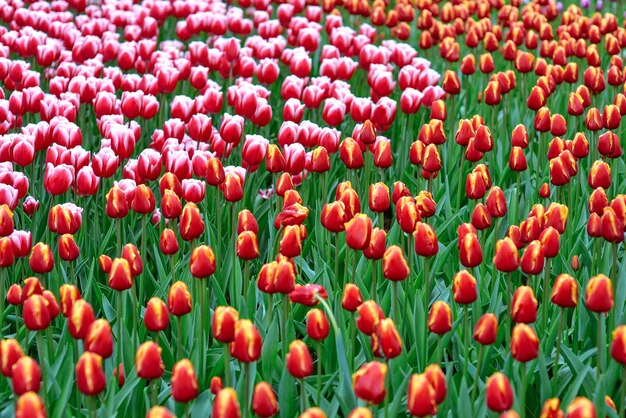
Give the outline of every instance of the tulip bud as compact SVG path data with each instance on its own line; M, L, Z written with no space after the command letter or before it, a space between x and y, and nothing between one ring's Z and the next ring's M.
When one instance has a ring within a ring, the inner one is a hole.
M113 186L109 191L106 196L106 200L107 200L105 212L108 217L116 219L124 218L128 214L129 210L129 205L127 201L126 196L124 192L121 188L117 186Z
M525 274L534 275L540 274L544 267L545 258L543 248L539 240L533 240L528 246L522 255L520 262L522 270Z
M619 325L612 333L612 341L610 347L610 354L613 359L617 362L623 365L626 365L626 325Z
M432 306L429 313L428 322L428 328L430 332L437 334L442 335L450 331L452 327L452 314L449 305L443 301L436 301Z
M234 389L230 388L224 388L217 393L213 402L212 417L215 418L241 418L241 415L239 403L237 399L237 395Z
M344 288L342 298L342 306L346 311L353 312L357 311L358 307L362 304L363 300L360 290L357 286L351 283L347 283Z
M172 371L171 386L172 398L177 402L186 403L194 399L198 396L199 390L198 382L196 376L192 363L187 359L182 359L175 364Z
M215 256L212 249L207 245L201 245L194 248L191 254L189 262L190 273L193 277L202 279L210 276L216 271L216 265Z
M177 218L181 215L182 211L182 204L178 195L169 189L165 189L161 202L161 211L163 215L166 219L173 219Z
M6 298L8 303L14 306L19 306L22 302L22 289L20 285L18 284L12 284L8 289Z
M364 401L376 405L380 404L385 399L386 395L385 380L388 369L386 364L374 361L365 364L356 372L352 376L353 387L356 397Z
M348 418L374 418L372 413L369 408L363 407L358 407L354 409L353 409L348 416Z
M407 392L407 408L411 416L416 416L421 417L435 415L437 414L437 404L435 400L435 390L424 374L413 374L409 380Z
M143 261L136 246L128 242L123 248L122 252L121 257L127 260L128 262L131 274L134 277L141 275L143 271Z
M374 352L380 352L385 358L389 359L397 357L402 351L402 343L401 338L392 319L386 318L381 320L376 328L375 334L372 335L374 341L376 346Z
M491 411L500 412L506 411L512 408L514 400L514 394L510 382L504 374L497 372L487 379L486 386L486 393L485 397L487 406Z
M598 313L608 313L613 307L614 303L613 288L611 280L606 275L601 274L591 278L587 284L585 294L585 303L587 308L591 311Z
M380 182L375 184L370 185L369 190L369 207L372 212L376 212L380 213L388 210L390 206L390 198L389 189L385 183Z
M160 251L165 255L170 256L176 254L179 250L179 245L178 240L173 229L165 228L161 233L159 243Z
M54 265L54 258L50 246L39 241L33 248L31 254L29 258L29 265L32 271L36 273L41 274L49 273L53 269Z
M289 293L289 297L291 302L301 304L305 306L314 306L319 303L317 298L328 299L328 295L325 289L321 285L315 284L308 284L304 285L295 285L294 289Z
M124 258L115 258L112 263L108 275L108 283L111 288L118 291L121 291L129 289L132 287L133 281L132 275L128 261Z
M211 378L210 385L210 390L213 395L218 395L216 394L223 389L222 381L221 377L217 376L215 376Z
M144 323L147 329L153 332L163 331L168 327L170 322L169 311L167 307L163 301L157 297L153 297L148 301L144 315Z
M576 397L568 407L566 413L566 418L597 418L597 414L595 406L589 399L582 397Z
M93 352L104 358L109 358L113 352L113 337L111 327L108 321L104 319L97 319L90 324L84 338L84 345L85 351Z
M69 234L64 234L59 238L58 245L58 250L59 256L62 260L67 261L73 261L77 259L80 253L79 248L74 239L73 235Z
M161 358L162 348L154 342L149 341L140 345L135 356L135 366L138 377L148 380L156 379L161 377L164 371L164 364Z
M298 418L327 418L327 417L323 410L318 407L311 407L304 411Z
M18 398L15 408L15 418L46 418L46 414L45 407L42 400L37 393L33 392L27 392Z
M480 317L475 326L473 333L473 337L475 341L482 345L489 345L494 344L497 338L498 326L498 321L495 315L490 313L487 313Z
M321 223L328 231L336 233L341 232L345 229L346 215L343 202L339 201L335 201L324 205L322 209L321 216Z
M618 243L624 241L624 229L623 222L617 217L616 213L612 207L604 207L601 219L602 231L602 236L606 241L614 243Z
M454 301L459 304L472 304L477 298L477 290L476 279L466 270L462 270L455 274L452 285Z
M289 225L284 227L282 237L280 242L279 251L283 256L290 258L294 258L300 256L302 251L302 239L299 225Z
M524 363L534 359L538 356L539 348L539 342L536 334L533 328L523 323L518 323L513 329L511 339L511 354L516 361Z
M268 418L273 416L278 413L278 402L275 394L270 384L266 382L260 382L255 385L252 397L252 409L254 414L262 418Z
M191 312L192 306L192 300L191 295L185 283L181 281L176 281L170 288L168 294L168 308L171 314L177 316L182 316Z
M393 245L386 250L383 256L383 274L386 279L394 281L400 281L404 280L408 277L410 270L407 262L402 252L402 250L399 246Z
M162 406L152 406L154 407L150 408L146 415L146 418L175 418L175 415L172 413L166 408Z
M374 334L379 323L385 316L379 305L374 300L369 300L359 304L355 310L358 312L358 316L356 320L357 328L366 335L370 335Z
M13 390L16 395L20 396L28 392L39 392L41 383L41 370L38 363L30 357L22 356L12 365L12 378Z
M102 364L102 357L97 354L90 352L84 352L79 359L76 365L75 369L77 386L80 392L88 396L96 396L106 389L106 380Z
M437 254L439 245L436 234L432 226L426 223L418 222L415 225L415 229L413 233L414 241L415 241L414 248L417 255L427 257L431 257Z
M311 309L307 314L306 330L309 337L314 340L324 340L328 335L330 330L330 326L328 320L325 315L323 311L319 309Z
M372 221L366 214L358 213L350 221L346 223L346 243L351 249L358 250L362 250L369 246L372 229Z
M286 356L286 367L290 374L296 378L302 379L305 377L310 376L313 372L313 362L308 348L305 343L300 340L295 340L289 344L289 350Z
M481 264L483 260L483 256L482 251L479 240L477 235L473 233L465 234L459 243L460 260L462 265L468 268L472 268L477 266Z
M49 326L51 320L49 311L47 307L48 302L42 295L34 294L24 301L22 314L25 326L32 331L37 331L45 329Z
M227 306L220 306L215 309L212 324L212 332L215 339L223 343L229 343L233 341L235 337L235 324L239 319L239 314L234 308Z
M205 227L204 222L197 206L193 202L189 202L184 206L180 220L180 234L182 239L186 241L192 241L199 238L204 233Z
M577 306L578 300L578 283L574 278L567 274L560 274L555 280L551 295L551 302L562 308L572 308Z
M235 324L234 338L230 345L230 352L233 357L244 363L248 363L256 361L260 357L262 345L261 337L257 329L250 320L240 319Z
M520 323L534 323L537 318L538 301L535 297L531 287L527 286L519 286L516 290L513 296L511 310L512 308L512 317L515 322Z

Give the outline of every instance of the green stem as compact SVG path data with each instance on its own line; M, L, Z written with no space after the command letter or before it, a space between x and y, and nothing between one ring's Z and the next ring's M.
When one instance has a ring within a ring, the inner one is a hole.
M50 376L47 376L47 371L46 359L48 358L45 347L43 341L43 331L36 331L37 347L38 348L39 364L41 369L42 381L41 393L43 399L44 405L49 405L47 397L47 393L46 382L50 380Z
M246 362L244 365L244 394L243 417L245 418L249 418L250 402L250 389L249 391L250 383L250 363Z
M244 302L247 303L247 293L250 279L249 274L249 260L245 260L244 263L244 273L243 288Z
M456 208L459 212L460 211L461 205L461 197L464 191L464 181L463 183L464 174L465 156L462 148L460 155L461 157L459 175L458 188L457 193Z
M512 292L511 273L506 273L507 279L507 300L508 310L505 314L506 322L506 345L508 348L510 344L511 330L511 317L510 313L512 312Z
M299 384L300 382L300 392L301 390L300 397L300 403L301 411L303 414L306 409L306 390L304 382L304 379L300 379Z
M476 394L478 389L480 380L482 364L484 347L481 343L479 347L477 362L476 373L474 385L472 392L471 398L472 402L471 401L472 408L474 407L476 398Z
M400 321L399 320L398 311L398 281L393 281L392 284L392 310L393 314L392 317L395 318L396 322Z
M520 418L525 418L526 406L526 363L522 363L520 364L521 372L521 385L520 406Z
M354 250L353 254L352 267L352 274L351 283L356 283L355 278L356 278L356 274L357 264L358 254L357 250Z
M230 365L231 357L229 348L228 344L224 344L223 349L224 370L225 380L225 386L227 387L231 387L231 369Z
M150 381L151 393L151 400L152 406L156 406L158 403L158 389L157 387L158 383L157 379L154 379Z
M137 293L139 285L135 280L131 289L132 298L133 306L132 305L133 311L133 333L132 340L135 341L135 337L139 341L138 326L138 313L139 309L138 298Z
M0 335L1 340L4 334L2 330L4 325L3 316L4 316L6 295L5 288L7 280L7 273L6 268L1 268L0 277ZM17 330L16 335L17 337Z
M316 402L319 407L321 401L322 377L322 350L321 341L317 340L317 352L318 356L317 363L317 393Z
M123 315L121 315L123 307L122 302L123 296L121 291L117 291L117 311L119 314L117 318L116 324L117 328L117 362L116 367L123 363L122 342L122 332L121 328ZM118 371L118 378L119 376L119 369ZM116 388L119 385L115 385Z
M91 418L96 418L97 416L97 412L96 397L94 396L89 396L89 404L90 414Z
M603 313L599 312L598 315L597 339L597 381L599 382L602 373L603 363L603 341L602 334L603 336L604 318Z
M339 258L339 234L335 232L335 256L334 273L334 277L335 281L338 281L339 276L338 272ZM344 281L342 279L341 282L343 286Z
M354 368L354 359L356 356L356 326L354 316L355 315L351 315L349 322L349 331L350 339L349 344L350 342L349 351L349 366L351 372Z
M549 294L549 284L551 260L550 258L547 258L544 270L543 287L542 310L542 323L545 331L548 332L548 325L547 321L548 321Z
M282 305L281 328L281 334L283 349L283 356L286 356L288 349L288 344L289 342L287 336L287 320L289 313L289 308L290 308L289 304L290 302L288 294L282 294Z
M463 326L462 330L463 334L463 342L465 353L463 368L463 377L467 376L467 369L469 361L469 318L470 314L469 312L469 308L466 304L463 309Z
M120 218L116 218L117 236L117 250L118 256L121 256L122 250L122 219Z
M430 300L430 262L429 257L425 257L424 260L424 274L425 288L424 305L424 309L428 311Z
M182 319L181 315L176 317L177 325L177 359L182 359L182 355L183 351L182 346Z
M148 259L146 247L147 242L146 231L147 219L147 215L143 215L141 223L141 245L140 256L142 259L145 266L148 266ZM143 293L144 287L142 286L139 290L139 295L140 295L139 299L143 305ZM145 284L148 281L144 281Z
M562 342L562 338L565 322L564 308L560 308L559 311L559 321L557 337L556 344L556 349L554 367L553 377L554 383L554 396L557 397L558 387L558 381L559 365L561 346Z
M438 333L437 338L436 361L436 364L440 365L442 363L443 359L443 335Z
M376 301L377 286L377 272L378 268L376 260L372 260L372 281L371 285L370 298L375 301Z
M626 367L622 366L622 379L620 393L621 393L620 397L621 411L620 417L625 418L626 416Z

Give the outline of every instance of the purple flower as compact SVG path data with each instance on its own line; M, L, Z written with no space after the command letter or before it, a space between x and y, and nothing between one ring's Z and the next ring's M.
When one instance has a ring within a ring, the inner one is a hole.
M563 10L563 3L560 1L556 3L557 10L560 14Z
M581 0L580 4L582 8L586 8L585 9L589 7L590 5L590 0Z
M597 0L595 9L598 11L600 11L602 9L603 5L603 0Z

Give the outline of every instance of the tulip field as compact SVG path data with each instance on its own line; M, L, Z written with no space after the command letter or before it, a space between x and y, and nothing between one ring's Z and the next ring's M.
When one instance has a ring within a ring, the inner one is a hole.
M490 0L0 0L0 418L86 417L347 418L443 417L450 418L626 418L626 165L620 141L626 140L626 5L620 1Z

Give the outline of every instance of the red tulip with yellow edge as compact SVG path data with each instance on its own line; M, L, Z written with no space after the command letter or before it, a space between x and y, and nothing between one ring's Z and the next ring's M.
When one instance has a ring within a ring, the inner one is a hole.
M115 290L120 292L131 288L133 284L133 278L129 262L124 258L115 258L112 263L108 275L108 283L111 288Z
M430 332L441 335L446 333L450 331L452 327L452 313L449 306L446 302L442 301L436 301L432 306L429 312L428 321L428 328Z
M162 406L154 406L150 408L146 414L146 418L175 418L175 415L172 413L166 408Z
M262 344L261 337L257 329L250 320L240 319L235 322L234 338L230 345L230 354L238 360L244 363L248 363L256 361L260 357Z
M252 397L252 411L258 416L262 418L268 418L277 414L279 409L277 398L270 384L262 381L255 385Z
M379 323L374 334L372 334L372 344L374 353L381 357L383 357L390 359L397 357L402 351L402 341L395 324L391 318L384 318Z
M370 242L372 227L372 221L366 214L358 213L349 221L345 224L346 238L346 242L349 247L354 250L364 250Z
M564 418L564 414L560 407L560 400L557 398L552 398L545 401L542 408L539 418Z
M41 384L41 379L42 377L41 370L38 363L30 357L22 356L13 363L11 379L14 393L18 396L20 396L28 392L39 392Z
M73 235L65 234L59 237L58 244L58 253L60 258L65 261L73 261L77 259L80 254L80 250L75 240ZM1 249L1 243L0 246Z
M536 322L537 316L538 302L534 295L532 288L528 286L519 286L516 290L513 296L511 314L514 322L519 323L525 323L527 324Z
M374 300L368 300L363 302L358 306L357 311L358 315L356 321L357 328L363 333L367 335L371 335L375 333L377 327L381 320L385 318L385 316L379 305Z
M347 283L344 288L342 296L342 308L347 311L352 312L356 312L358 308L363 302L363 298L360 290L357 285L351 283Z
M199 245L193 249L190 257L189 264L190 272L193 277L202 279L210 276L216 271L216 262L214 253L211 247L207 245Z
M204 233L205 227L203 219L197 206L191 202L187 202L184 207L180 219L179 229L181 238L186 241L192 241L197 239Z
M241 418L241 414L240 407L235 390L231 388L227 387L218 392L213 402L212 417L217 418Z
M103 368L102 361L102 357L97 354L90 352L84 352L79 359L76 365L75 370L77 386L80 392L87 396L95 396L106 390L106 379Z
M143 271L143 262L140 254L138 248L133 244L129 243L124 246L121 255L121 257L127 260L128 262L131 273L135 277L140 275Z
M385 387L386 376L388 369L387 365L383 363L372 361L361 366L352 376L352 381L354 393L360 399L371 404L378 405L385 399L387 393Z
M105 359L110 357L113 353L113 338L111 326L107 320L103 319L97 319L90 324L85 335L83 343L85 351L93 352Z
M307 409L301 414L300 414L298 418L327 418L327 417L323 410L318 407L312 407Z
M319 341L326 339L329 333L330 329L330 325L326 316L322 310L316 308L309 311L306 316L306 327L307 335L314 340Z
M407 392L407 408L410 415L418 417L424 417L438 414L437 413L437 403L435 399L435 390L424 374L413 374L409 380Z
M363 407L358 407L354 409L353 409L348 416L348 418L374 418L373 414L372 413L369 408Z
M49 273L53 269L54 265L54 257L51 250L50 246L39 241L33 248L31 254L29 258L29 265L32 271L36 273L41 274Z
M161 357L162 350L160 346L154 342L149 341L140 345L135 354L135 366L138 377L148 380L158 379L162 376L165 367Z
M465 305L473 303L477 298L477 288L476 279L466 270L462 270L454 275L452 286L453 296L454 301L459 304Z
M513 390L507 377L503 374L499 372L496 372L487 379L486 386L486 393L485 397L487 406L491 411L498 412L503 412L512 408L514 400Z
M172 371L171 386L172 397L175 402L183 403L187 403L198 397L199 389L197 378L192 363L187 359L182 359L175 364Z
M42 400L36 392L27 392L18 398L16 403L15 410L15 418L46 418L46 412L44 404Z
M3 375L7 377L12 377L12 367L20 358L24 356L22 349L18 341L14 339L0 339L0 370Z
M152 297L147 303L144 315L144 324L149 331L156 332L163 331L170 325L170 320L169 311L166 304L160 299L156 297Z
M572 402L567 408L566 413L566 418L597 418L597 413L595 405L588 399L584 397L576 397Z

